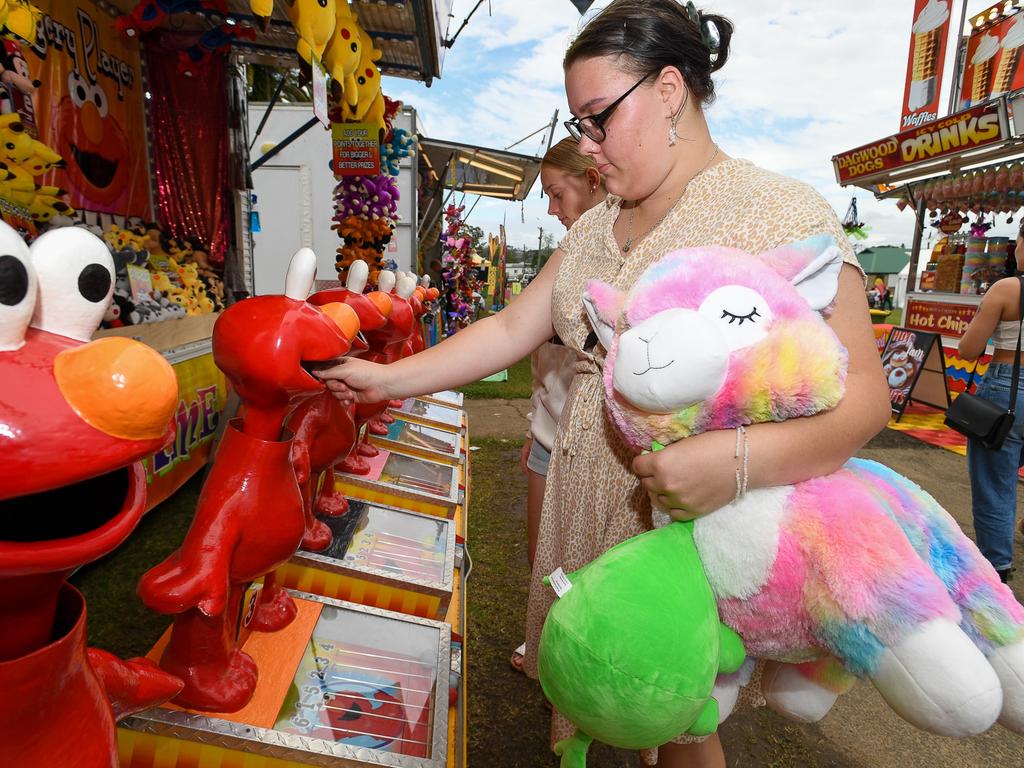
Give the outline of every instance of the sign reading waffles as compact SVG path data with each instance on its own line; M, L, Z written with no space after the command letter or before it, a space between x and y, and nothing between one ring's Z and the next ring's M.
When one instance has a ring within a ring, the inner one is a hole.
M898 168L907 167L955 153L978 148L1004 140L1008 137L1003 101L983 104L924 125L846 152L832 157L837 180L842 185Z
M935 120L938 116L943 67L950 20L950 0L915 0L914 18L911 35L900 131Z
M1019 13L974 28L967 44L965 69L961 90L961 107L968 107L1024 86L1024 67L1021 67L1021 53L1024 48L1024 13Z

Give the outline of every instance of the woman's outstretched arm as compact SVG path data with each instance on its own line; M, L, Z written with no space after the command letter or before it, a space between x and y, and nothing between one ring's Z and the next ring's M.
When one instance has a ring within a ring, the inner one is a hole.
M555 276L564 256L562 250L556 250L539 274L509 306L497 314L474 323L434 347L389 365L382 365L347 357L338 365L317 373L341 401L376 402L438 391L470 383L508 367L523 358L552 336L551 308L552 292Z

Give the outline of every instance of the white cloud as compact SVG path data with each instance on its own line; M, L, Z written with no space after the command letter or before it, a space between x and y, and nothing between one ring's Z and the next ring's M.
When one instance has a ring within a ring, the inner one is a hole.
M862 219L872 227L869 244L910 243L913 235L913 214L899 211L892 201L876 201L870 193L836 184L830 158L835 154L898 131L913 4L888 0L821 2L817 0L779 0L774 3L753 3L748 0L707 0L697 5L730 18L736 26L729 61L715 77L718 98L707 114L712 131L727 153L747 158L764 167L805 181L823 193L841 217L855 193ZM442 78L429 89L407 81L388 79L385 90L416 107L427 136L503 148L541 127L559 109L556 140L566 134L559 123L569 115L562 86L561 58L570 35L575 31L579 15L568 0L493 0L479 9L447 54ZM525 205L483 200L475 209L470 222L493 232L505 218L513 244L536 244L539 227L562 234L560 225L546 214L546 202L536 188ZM453 34L477 0L456 0L449 34ZM539 135L513 149L528 155L539 151ZM989 0L968 0L969 15L990 6ZM999 233L1013 228L1000 223Z

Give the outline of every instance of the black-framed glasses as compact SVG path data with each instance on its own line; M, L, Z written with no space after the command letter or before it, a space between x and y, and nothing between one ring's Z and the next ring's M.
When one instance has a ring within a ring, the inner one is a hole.
M582 117L577 117L564 121L564 125L574 140L580 141L583 135L596 143L601 143L607 137L604 126L614 111L630 94L654 74L650 72L639 80L629 89L599 113Z

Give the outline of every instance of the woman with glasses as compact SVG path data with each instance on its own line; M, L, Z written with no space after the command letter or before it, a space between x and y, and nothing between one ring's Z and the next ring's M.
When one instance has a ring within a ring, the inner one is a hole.
M888 392L869 324L862 275L832 208L808 186L727 156L711 137L703 109L714 97L712 73L725 65L733 27L728 20L670 0L616 0L589 21L568 49L564 61L567 98L574 117L567 125L604 178L610 197L580 216L538 277L508 308L424 352L384 368L353 359L323 374L339 398L378 401L447 388L476 380L517 361L555 333L576 353L576 372L559 425L549 468L529 597L525 670L536 677L536 649L543 621L556 594L540 580L557 568L574 572L612 546L652 527L650 493L679 520L705 515L732 501L736 494L735 432L707 432L642 457L632 455L604 414L601 368L605 351L595 342L580 302L588 280L596 278L626 291L647 267L672 249L720 244L756 254L818 234L831 234L846 254L830 324L849 352L849 370L844 399L834 410L811 417L749 427L748 488L796 483L837 469L888 422ZM658 766L724 766L724 757L717 735L705 741L664 745L657 753ZM767 668L762 689L769 704L784 691L786 679ZM571 726L556 714L552 735L559 739L571 734ZM824 694L820 712L807 712L807 719L824 716L829 700Z

